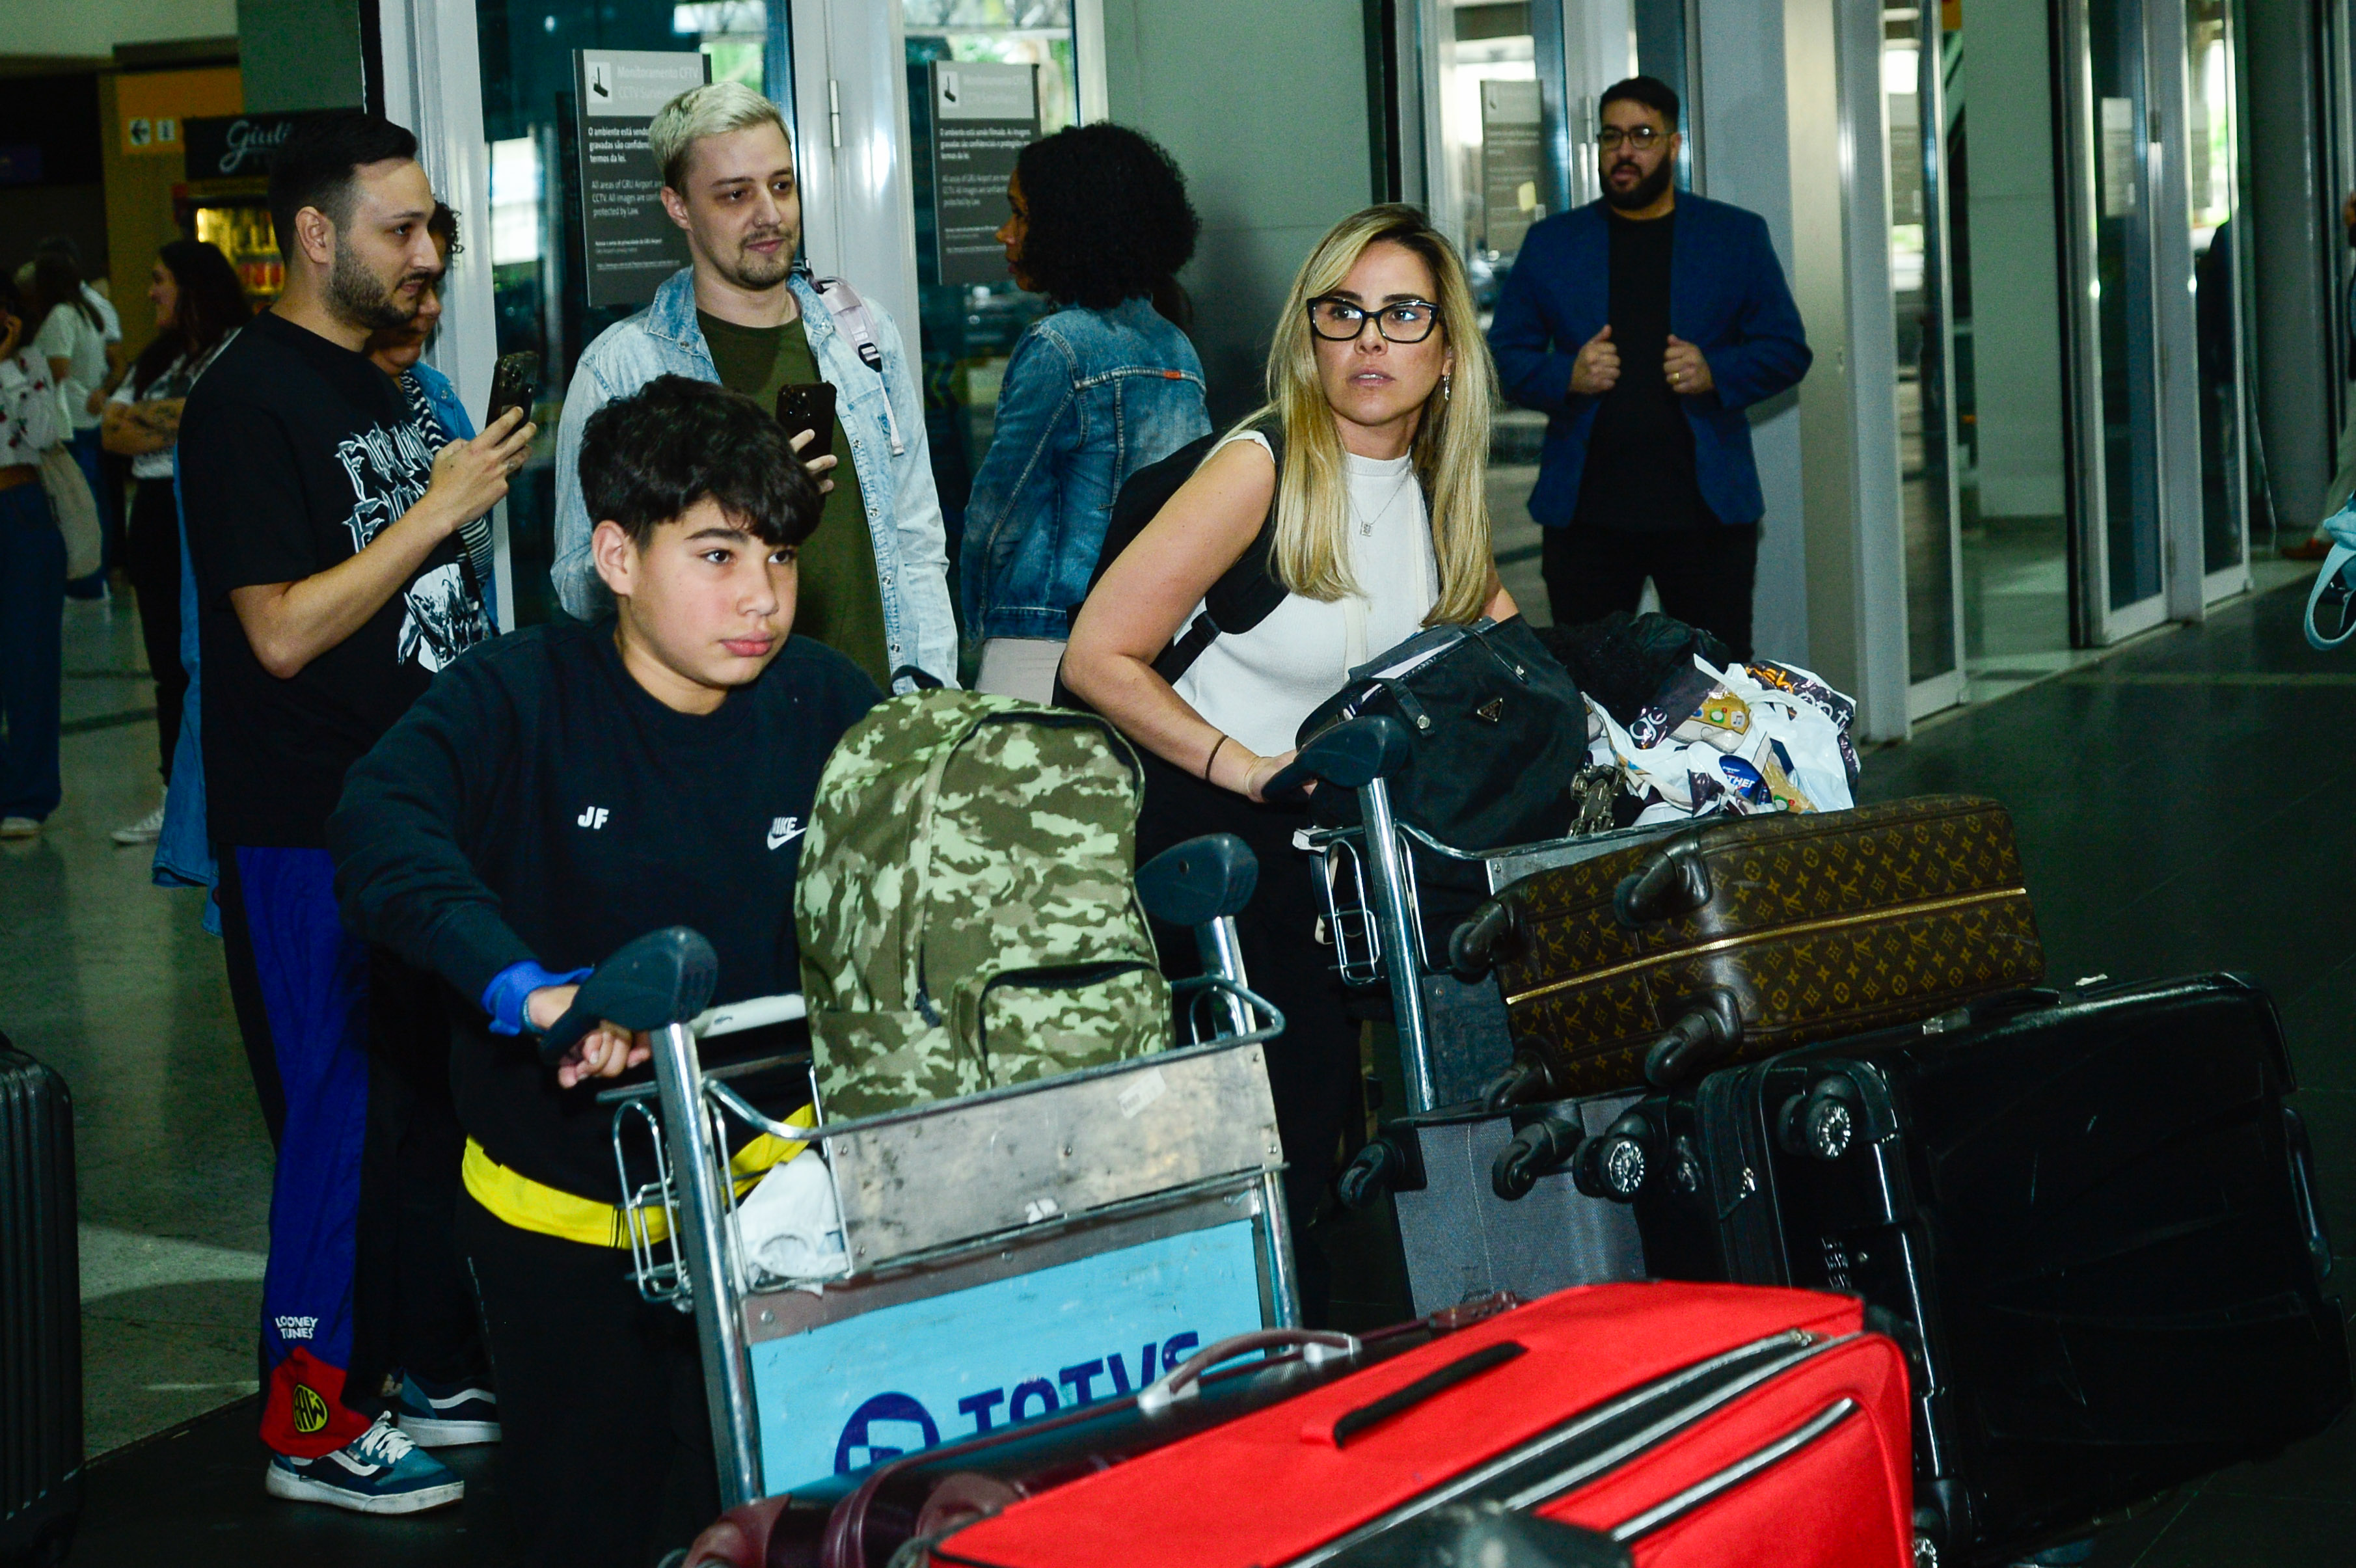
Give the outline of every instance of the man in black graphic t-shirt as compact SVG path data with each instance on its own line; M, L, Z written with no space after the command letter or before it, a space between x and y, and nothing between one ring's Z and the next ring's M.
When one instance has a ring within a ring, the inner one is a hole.
M1544 575L1557 624L1578 624L1635 607L1649 576L1667 614L1716 633L1743 659L1751 656L1753 586L1763 499L1751 451L1747 408L1797 383L1811 362L1803 327L1762 220L1755 214L1675 189L1680 138L1677 94L1658 80L1640 75L1606 89L1598 110L1600 200L1531 226L1500 295L1489 340L1507 395L1549 415L1539 478L1528 504L1544 530Z
M491 631L455 532L501 499L534 432L513 413L475 440L432 449L416 431L400 388L360 351L372 329L407 324L443 264L428 230L434 201L406 130L353 113L308 123L273 157L269 198L288 277L284 295L225 348L187 399L178 452L204 667L203 757L232 993L277 1153L262 1333L269 1373L262 1423L271 1494L375 1513L407 1512L456 1499L464 1483L415 1443L480 1441L498 1434L490 1396L467 1359L466 1291L445 1229L410 1246L402 1160L408 1124L385 1128L386 1096L371 1093L371 1078L427 1056L417 1037L439 1035L446 1060L447 1014L434 983L348 934L337 916L324 828L348 770L444 668ZM372 1240L371 1216L400 1215L395 1243Z

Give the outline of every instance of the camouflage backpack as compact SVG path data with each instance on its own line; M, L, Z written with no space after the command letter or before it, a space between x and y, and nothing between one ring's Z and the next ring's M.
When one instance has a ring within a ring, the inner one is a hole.
M1131 877L1143 778L1133 751L1104 719L980 693L934 690L884 702L845 735L824 768L800 864L795 914L820 1101L830 1121L863 1116L1131 1058L1171 1043L1171 998Z

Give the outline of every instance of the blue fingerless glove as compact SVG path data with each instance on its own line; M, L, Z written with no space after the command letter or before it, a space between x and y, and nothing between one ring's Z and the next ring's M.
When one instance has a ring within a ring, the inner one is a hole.
M512 1036L540 1032L530 1025L525 1005L530 995L540 988L580 983L593 973L591 967L554 973L529 960L510 965L493 978L482 994L481 1004L490 1019L489 1026L492 1033Z

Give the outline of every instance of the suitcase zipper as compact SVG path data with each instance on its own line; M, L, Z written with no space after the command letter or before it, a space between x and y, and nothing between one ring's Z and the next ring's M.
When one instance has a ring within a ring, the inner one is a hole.
M2026 886L2010 886L1826 918L1748 932L1682 949L1658 951L1607 967L1555 981L1505 997L1508 1007L1596 983L1662 964L1701 958L1771 941L1780 941L1866 925L1944 913L2003 900L2027 898Z
M1598 1478L1790 1369L1862 1337L1860 1334L1828 1337L1793 1328L1676 1371L1576 1416L1288 1563L1285 1568L1312 1568L1436 1508L1461 1501L1485 1500L1522 1512Z
M1659 1530L1821 1438L1862 1408L1854 1399L1844 1396L1802 1424L1730 1465L1605 1532L1616 1542L1629 1543Z

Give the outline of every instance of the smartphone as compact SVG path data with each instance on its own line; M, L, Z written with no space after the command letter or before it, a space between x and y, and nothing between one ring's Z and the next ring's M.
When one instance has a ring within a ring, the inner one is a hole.
M800 456L805 464L833 452L836 418L836 389L830 382L821 382L784 386L776 395L776 417L790 439L805 431L812 432L815 438L801 449Z
M485 426L494 424L511 408L523 410L528 420L537 394L541 360L537 352L526 350L503 355L497 362Z

